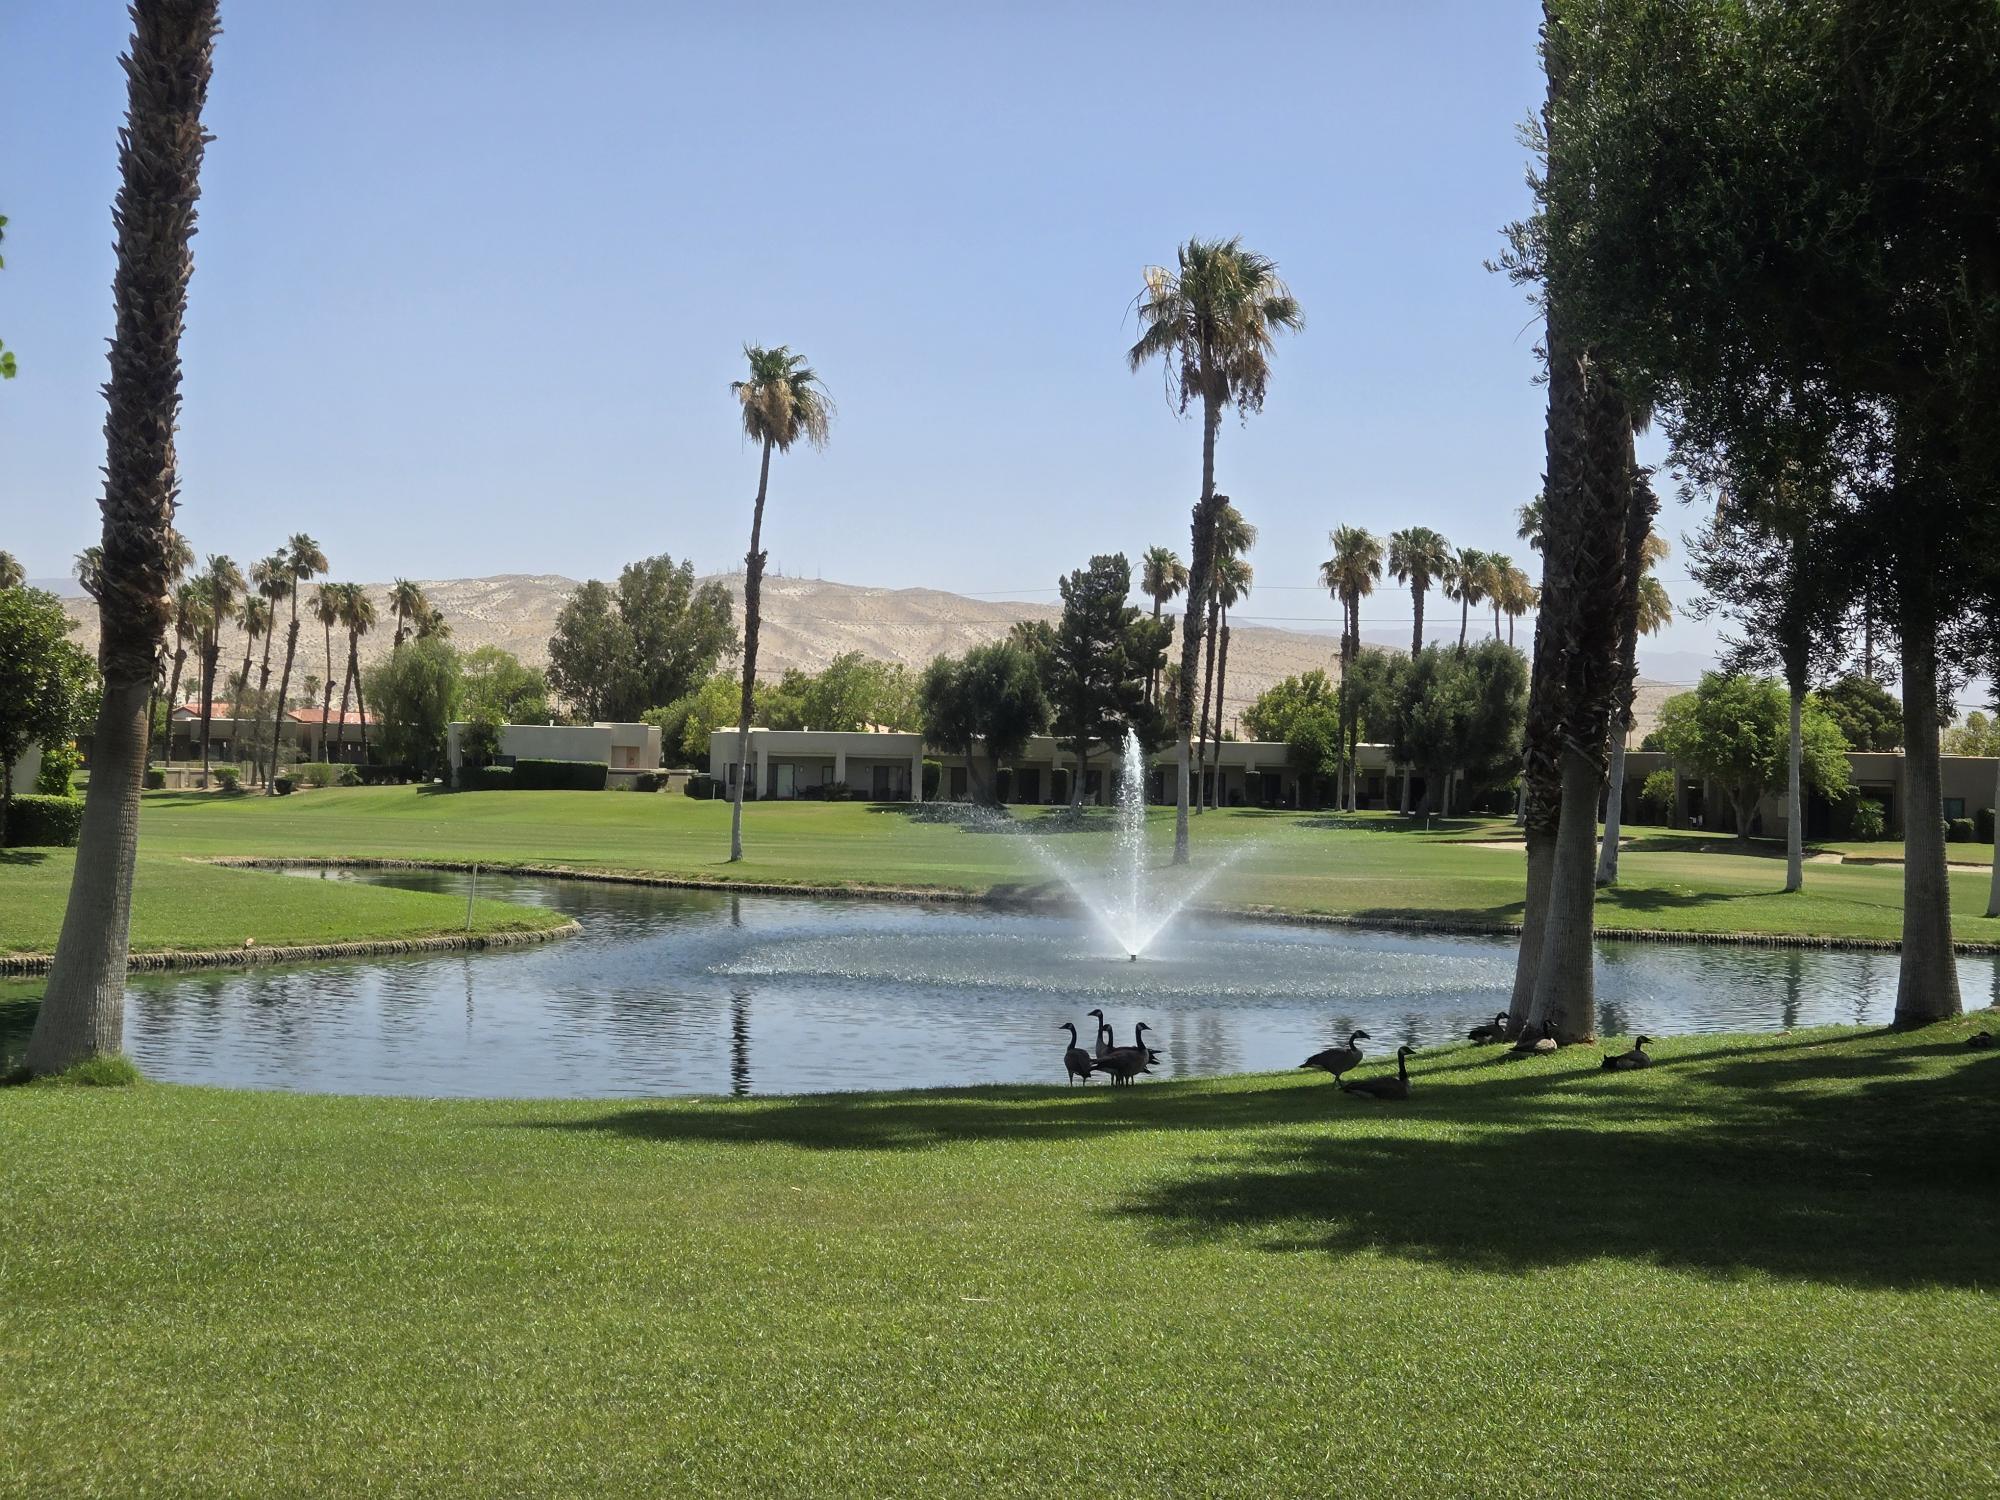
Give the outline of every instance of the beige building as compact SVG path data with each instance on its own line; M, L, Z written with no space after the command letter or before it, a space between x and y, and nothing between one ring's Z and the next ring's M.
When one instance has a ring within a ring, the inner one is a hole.
M338 706L325 718L326 730L322 736L322 710L317 706L307 709L288 709L284 717L283 733L285 746L310 759L324 759L340 762L360 762L364 740L375 728L374 720L350 704L343 726ZM268 718L260 723L237 719L234 705L219 700L212 705L208 730L209 758L217 764L249 759L253 735L262 754L267 750L271 728ZM165 758L169 763L202 760L200 705L190 703L175 705L170 714Z
M599 722L589 725L502 725L497 763L508 766L519 760L534 759L604 763L609 767L609 787L616 790L630 783L641 773L661 768L662 736L659 727L643 723ZM461 741L468 724L458 720L448 726L447 757L455 777L461 762Z
M1904 835L1906 807L1906 760L1901 752L1848 752L1851 780L1861 797L1880 803L1885 812L1885 836L1897 840ZM1996 806L1996 773L2000 763L1991 757L1940 756L1941 817L1975 819L1979 810ZM1669 826L1736 833L1734 808L1725 790L1685 776L1676 778ZM1627 751L1621 816L1637 825L1648 811L1641 806L1641 790L1649 775L1672 767L1668 756L1658 751ZM1810 791L1805 799L1803 836L1809 840L1845 837L1852 804L1836 804ZM1759 801L1749 833L1778 839L1787 836L1786 799L1782 790Z

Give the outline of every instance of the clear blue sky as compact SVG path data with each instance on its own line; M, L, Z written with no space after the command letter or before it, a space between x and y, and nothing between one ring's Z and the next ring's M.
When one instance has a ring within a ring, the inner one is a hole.
M1172 415L1156 375L1124 368L1140 272L1190 234L1236 234L1279 261L1310 322L1280 347L1268 410L1221 435L1220 482L1262 531L1250 617L1332 624L1335 609L1312 585L1330 526L1433 524L1457 542L1513 550L1513 508L1538 488L1543 435L1529 311L1518 291L1481 267L1527 199L1516 127L1539 100L1534 0L1227 8L1162 5L862 6L446 3L224 3L185 358L182 527L199 548L252 559L297 528L319 537L342 578L613 573L623 560L663 550L715 571L741 559L756 471L727 391L746 341L791 343L820 368L840 407L831 448L777 460L767 535L776 568L851 582L1052 598L1055 576L1100 551L1186 543L1186 512L1198 486L1199 424ZM57 574L96 535L116 129L123 106L121 5L39 0L0 16L8 227L0 328L23 370L0 394L0 539L35 576ZM1370 633L1407 621L1407 599L1391 594L1363 613ZM1703 650L1708 628L1687 624L1658 645ZM1677 556L1663 574L1676 596L1687 591Z

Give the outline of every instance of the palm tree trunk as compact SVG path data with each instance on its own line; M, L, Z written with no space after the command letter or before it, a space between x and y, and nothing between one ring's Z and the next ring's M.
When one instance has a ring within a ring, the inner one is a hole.
M1526 825L1526 883L1521 929L1522 934L1509 1010L1509 1035L1519 1036L1531 1019L1542 954L1554 860L1555 827L1551 818L1544 827L1531 818Z
M1204 681L1197 741L1198 753L1195 804L1195 812L1201 813L1211 800L1212 790L1207 778L1209 729L1219 615L1219 602L1213 595L1209 601L1206 637Z
M752 719L760 616L761 579L766 557L761 547L761 529L767 495L772 442L766 438L761 457L759 482L753 510L753 525L746 560L746 578L744 594L744 651L737 748L739 767L732 807L730 862L743 859L742 836L742 811L749 774L748 737Z
M350 631L350 670L353 680L357 722L359 765L368 765L368 745L366 735L367 718L363 680L358 658L358 647L359 631Z
M202 787L206 788L209 781L211 753L210 738L213 706L214 682L220 647L216 629L212 627L208 638L204 643L202 657L202 701L200 719Z
M1803 683L1791 682L1789 686L1789 726L1787 764L1787 871L1785 892L1801 891L1803 883L1802 709L1804 690Z
M105 681L93 741L92 766L70 892L54 961L24 1059L30 1072L47 1073L120 1049L145 742L140 721L171 614L169 562L164 545L171 531L177 485L174 438L180 391L179 347L192 262L188 251L205 140L200 117L211 70L216 0L137 1L127 65L129 106L120 146L121 183L116 210L115 332L109 355L101 570L96 594L100 609L99 664Z
M1156 705L1159 673L1158 663L1156 662L1149 666L1146 702L1150 706ZM1163 597L1154 594L1152 618L1156 627L1161 618L1163 606Z
M1501 611L1499 603L1497 599L1493 600L1494 638L1496 642L1501 638Z
M266 794L275 794L273 786L282 747L282 730L286 715L290 681L299 635L299 621L297 617L297 583L291 591L291 617L288 624L287 642L278 695L274 708L274 719L269 761L270 770L266 780ZM324 722L322 722L322 739L324 736Z
M1421 653L1423 637L1424 591L1413 577L1412 594L1414 611L1411 656L1413 662Z
M1560 815L1550 859L1543 927L1543 947L1535 983L1532 1024L1566 1042L1590 1040L1595 1036L1594 866L1597 801L1604 781L1599 763L1571 746L1563 754Z
M1905 795L1904 806L1905 883L1900 970L1894 1024L1899 1027L1922 1025L1962 1013L1952 933L1940 782L1937 665L1937 617L1928 537L1904 536L1898 582L1903 689Z
M166 761L171 765L172 757L172 711L178 703L178 690L187 654L184 638L177 637L176 648L172 660L172 669L166 697L167 705L166 727L167 745Z
M1230 679L1230 612L1222 611L1222 644L1216 650L1216 789L1214 793L1214 806L1224 806L1228 800L1222 793L1222 697Z
M2000 812L1996 812L1995 851L1990 885L1989 904L1986 915L1990 917L2000 916ZM1996 786L1994 806L2000 810L2000 762L1996 762ZM1996 966L1996 980L2000 980L2000 966Z
M351 652L343 677L341 708L335 736L336 753L344 753L345 727L354 680L355 666L355 655Z
M1595 882L1600 888L1615 885L1618 876L1619 846L1622 823L1622 805L1629 724L1622 716L1615 728L1611 752L1611 770L1604 801L1603 833L1600 843Z
M1220 417L1220 397L1205 385L1203 396L1204 420L1201 495L1193 511L1190 567L1183 618L1182 658L1180 667L1178 715L1180 732L1177 756L1178 778L1174 864L1186 864L1189 858L1189 808L1195 680L1200 658L1202 623L1210 581L1217 509L1214 486L1214 456Z
M275 763L275 753L272 758L273 766L271 771L265 771L262 750L262 717L267 700L270 675L270 662L275 626L274 621L272 628L267 630L264 637L264 650L261 662L256 709L251 740L253 774L262 773L267 794ZM274 736L278 726L274 721Z
M320 741L320 762L330 763L328 732L331 724L332 676L333 659L331 641L331 622L326 620L323 624L325 638L326 670L323 686L323 696Z
M1461 634L1459 640L1459 648L1462 652L1466 647L1469 625L1469 597L1461 594Z

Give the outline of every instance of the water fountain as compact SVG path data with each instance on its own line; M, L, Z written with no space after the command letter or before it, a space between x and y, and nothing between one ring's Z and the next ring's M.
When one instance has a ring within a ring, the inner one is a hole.
M1048 848L1049 836L1030 833L1026 844L1037 860L1057 877L1131 962L1136 962L1181 911L1246 850L1243 844L1196 869L1187 866L1149 871L1144 751L1135 732L1126 730L1117 788L1112 858L1104 868L1088 869Z

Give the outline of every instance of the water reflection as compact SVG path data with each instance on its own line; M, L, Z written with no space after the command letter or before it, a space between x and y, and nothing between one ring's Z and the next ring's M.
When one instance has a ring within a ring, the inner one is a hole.
M522 880L484 874L481 894L545 905L580 919L585 936L544 947L134 979L128 1033L139 1063L159 1079L259 1087L426 1095L629 1096L1061 1080L1059 1023L1103 1007L1122 1041L1145 1019L1165 1078L1294 1066L1306 1054L1363 1028L1378 1062L1396 1047L1455 1040L1508 1005L1514 950L1504 939L1436 938L1204 920L1177 925L1138 963L1127 962L1082 918ZM1600 956L1601 1027L1606 1034L1768 1029L1889 1019L1897 968L1894 954L1636 944L1606 946ZM464 894L468 877L427 871L334 876ZM2000 992L2000 965L1985 957L1963 959L1962 983Z

